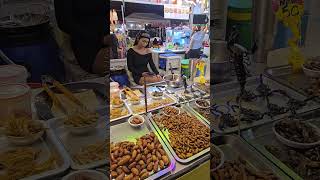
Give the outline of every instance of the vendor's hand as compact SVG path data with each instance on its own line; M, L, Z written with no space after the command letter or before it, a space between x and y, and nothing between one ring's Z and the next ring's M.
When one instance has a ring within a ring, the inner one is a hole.
M190 50L189 47L188 50L187 48L185 53L188 54Z
M143 72L142 75L143 77L150 76L150 72Z

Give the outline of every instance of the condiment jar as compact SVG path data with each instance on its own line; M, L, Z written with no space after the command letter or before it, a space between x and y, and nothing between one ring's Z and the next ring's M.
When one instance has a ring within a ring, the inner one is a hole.
M31 91L30 87L24 84L0 84L0 120L6 119L13 116L14 115L26 115L32 117L31 102Z

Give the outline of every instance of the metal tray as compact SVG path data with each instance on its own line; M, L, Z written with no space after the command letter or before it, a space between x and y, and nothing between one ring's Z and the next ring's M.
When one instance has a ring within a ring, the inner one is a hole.
M131 127L129 123L128 124L127 119L123 119L119 121L112 122L110 125L111 125L110 130L111 137L110 138L110 142L114 142L115 143L123 141L127 141L136 142L136 138L138 138L142 136L151 132L154 132L158 139L162 145L170 160L170 164L167 168L160 171L154 174L147 178L148 180L157 179L166 175L172 171L175 167L176 162L164 142L160 136L151 124L149 120L148 121L146 116L146 120L143 126L139 128L135 128Z
M152 118L152 114L150 112L148 115L149 119L156 130L161 136L163 140L174 157L178 162L182 164L186 164L190 163L195 160L201 157L210 152L210 146L206 149L205 149L198 153L186 159L182 159L178 157L176 153L170 144L170 140L169 139L163 132L160 128ZM184 106L179 109L182 111L184 111L188 113L189 115L194 116L198 119L200 123L202 123L208 127L210 130L210 125L208 124L198 116L194 114L192 114L194 113Z
M130 117L132 114L132 112L127 103L124 103L124 107L120 107L122 108L126 108L128 112L128 114L124 116L119 117L114 119L110 119L110 122L119 120L125 118ZM110 108L111 109L114 107L111 105Z
M65 149L63 147L55 136L53 131L51 129L47 129L42 138L38 141L31 145L24 147L30 147L38 149L41 149L40 157L40 161L43 161L48 159L50 154L53 154L57 155L58 159L58 163L56 169L55 169L31 176L23 178L22 180L23 180L46 179L50 177L55 177L53 176L59 175L65 172L70 166L70 160L66 153ZM19 147L23 147L21 146L15 146L8 142L5 136L1 136L0 139L1 148L0 149L1 152ZM46 125L45 121L43 124Z
M224 104L224 106L229 99L234 103L239 91L239 84L236 80L235 82L226 83L221 85L213 86L213 101L219 105ZM266 77L263 77L264 83L268 85L272 90L281 89L286 91L290 96L295 98L299 100L303 100L307 98L303 95L293 90L270 79ZM263 119L250 123L246 123L244 122L240 123L240 130L243 130L262 125L266 123L274 121L285 117L289 115L289 112L281 115L275 116L272 118L266 115ZM251 108L257 110L264 113L267 109L267 105L266 101L260 98L256 102L248 103L243 102L243 106ZM226 127L223 131L218 128L219 122L214 120L212 122L212 127L215 132L219 134L224 134L231 133L235 132L239 130L239 126L233 127ZM256 92L255 90L259 83L259 77L252 77L247 80L246 90L252 90L252 92ZM319 108L320 106L317 102L311 101L306 104L308 105L297 111L297 113L301 113L311 111ZM278 104L276 105L284 106L288 98L283 98L282 96L274 95L269 98L271 103Z
M185 90L184 88L180 88L175 91L173 97L174 95L175 100L179 103L186 103L194 101L198 99L205 98L209 98L209 94L205 92L194 86L193 85L193 89L197 92L192 93L193 95L194 96L189 98L191 99L185 98L187 97L183 95L183 94ZM188 85L187 90L191 92L191 86L189 86ZM181 101L179 100L180 98L181 100Z
M71 83L65 84L63 85L71 91L71 92L76 93L83 92L89 90L93 90L100 104L97 108L98 109L103 108L106 106L107 98L107 90L105 85L100 83L92 82L74 82L76 83ZM51 110L52 105L52 101L48 94L43 90L35 96L34 102L35 106L38 116L39 117L44 120L55 118ZM51 90L56 93L61 93L55 88L51 87Z
M131 104L128 100L123 101L126 103L133 114L141 114L145 113L145 103L144 99L141 99L140 102L140 104L136 105ZM163 99L168 98L172 100L172 103L169 103L165 105L160 106L156 108L150 109L148 109L148 113L149 112L159 109L163 108L163 107L172 105L177 103L176 100L166 93L164 93ZM143 107L143 111L141 112L135 112L133 108L135 107ZM147 103L149 104L156 101L158 100L153 100L152 98L147 96Z
M82 165L78 164L72 159L72 155L79 151L81 148L97 142L99 142L108 138L107 125L106 121L107 123L108 116L103 116L98 119L99 123L96 129L96 130L84 135L75 135L71 133L65 128L62 118L57 118L49 120L49 124L50 128L52 128L58 138L66 150L68 158L70 159L71 164L71 168L75 170L90 169L102 166L108 163L107 159L89 163L89 164Z
M212 143L216 145L222 150L224 154L225 162L229 160L233 160L238 159L236 158L240 156L243 159L254 169L258 171L263 171L267 170L271 171L282 180L287 180L291 179L283 172L277 167L270 162L264 157L260 155L257 151L242 139L235 135L225 135L223 136L216 136L211 139Z
M265 75L269 77L271 79L278 82L295 90L302 94L307 95L308 95L305 91L311 84L310 85L310 80L303 72L295 73L292 71L292 67L290 66L281 66L279 67L269 68L265 70Z
M272 130L273 123L271 123L265 125L261 127L252 129L252 131L253 137L250 137L246 138L246 141L253 146L263 155L272 162L276 165L292 178L295 179L300 180L304 179L301 177L283 162L276 157L263 146L267 145L271 145L277 147L281 149L288 148L288 147L284 145L279 141L277 139ZM286 154L283 155L286 156Z
M201 118L208 124L210 125L210 119L212 115L210 111L210 109L208 109L209 113L209 117L206 117L200 113L202 112L199 111L199 109L195 104L195 102L190 102L186 108L188 108L195 114Z

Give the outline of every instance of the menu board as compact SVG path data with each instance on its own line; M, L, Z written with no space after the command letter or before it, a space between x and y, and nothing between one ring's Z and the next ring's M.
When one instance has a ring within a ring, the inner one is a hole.
M182 6L174 5L164 4L164 18L167 19L172 19L189 20L190 10L189 6Z

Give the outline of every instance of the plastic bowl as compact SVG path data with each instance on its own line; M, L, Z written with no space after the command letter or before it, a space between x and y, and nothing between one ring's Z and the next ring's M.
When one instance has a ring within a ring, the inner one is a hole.
M320 77L320 71L312 70L307 68L303 65L302 64L302 68L305 75L309 77Z
M10 136L6 136L9 142L15 145L23 146L28 145L30 145L34 143L38 140L43 136L45 130L43 130L39 132L31 135L30 136L22 137ZM38 120L35 120L40 123L45 127L43 123L44 122L42 122Z
M212 169L211 170L211 171L215 171L223 166L225 159L223 151L217 146L213 144L211 144L211 148L213 149L214 147L220 154L220 163L216 168Z
M196 99L195 104L198 108L205 109L211 108L210 107L210 101L208 100L197 100ZM206 101L209 105L209 106L205 107L206 106L202 106L197 103L199 101Z
M145 122L145 118L143 116L139 115L135 115L131 116L128 120L128 123L133 127L138 128L136 127L141 127L144 123ZM142 119L142 123L138 124L134 124L131 122L133 119L134 118L136 117L140 119Z
M79 171L75 171L63 177L62 180L76 180L83 175L86 177L87 177L93 180L107 180L109 179L106 175L101 172L93 170L77 170Z
M312 124L308 123L307 124L316 131L317 135L318 135L319 139L317 142L311 143L301 143L292 141L280 135L275 129L276 124L282 121L286 120L288 119L285 119L274 123L272 129L278 140L282 143L290 147L300 149L309 149L317 146L320 145L320 131L319 128L318 128ZM294 121L298 121L296 120L291 120Z
M96 127L98 124L98 119L97 121L91 124L83 126L77 127L70 125L65 125L69 131L71 133L77 135L83 135L88 133L91 132L96 129Z
M173 116L176 116L180 114L181 113L180 109L174 106L167 106L173 108L179 111L178 112L176 115ZM170 115L166 114L164 110L163 109L163 114L166 116L170 117L173 115Z

